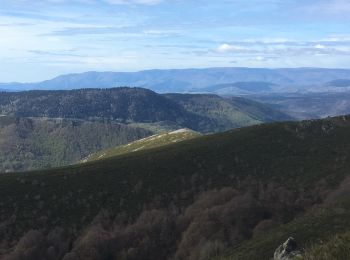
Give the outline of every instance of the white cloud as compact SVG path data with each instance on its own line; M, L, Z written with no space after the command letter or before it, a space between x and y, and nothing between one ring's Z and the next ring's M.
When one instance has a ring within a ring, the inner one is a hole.
M242 51L247 49L241 46L233 45L225 43L220 45L219 45L216 50L217 52L224 53L239 51Z
M154 5L158 4L162 2L162 0L106 0L104 1L110 4L115 4L119 5L132 4L149 5Z
M319 49L324 49L327 47L321 44L318 44L314 46L314 48Z

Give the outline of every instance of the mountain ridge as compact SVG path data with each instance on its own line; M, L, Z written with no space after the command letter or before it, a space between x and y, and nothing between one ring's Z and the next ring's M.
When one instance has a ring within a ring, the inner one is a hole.
M250 125L268 121L289 120L291 117L268 106L251 101L241 99L234 101L213 95L171 95L159 94L147 89L122 87L124 88L100 89L90 89L47 91L34 91L3 93L0 97L0 113L20 117L38 117L90 119L103 118L122 123L141 123L150 124L160 122L170 122L178 126L177 128L186 128L205 133L226 130L232 128ZM244 107L257 107L256 112L246 112ZM240 103L245 105L235 107L235 103ZM190 96L192 103L185 102ZM213 116L218 114L220 111L221 117ZM265 111L262 116L259 110Z
M157 70L147 70L136 72L98 72L94 71L62 75L56 77L52 79L36 83L0 83L1 88L16 90L30 90L34 89L43 90L73 89L84 88L109 88L123 86L145 87L158 92L186 92L219 84L228 84L245 81L265 81L273 84L291 86L296 85L303 86L315 84L323 84L331 80L346 79L350 79L350 69L344 69L306 68L289 68L283 69L255 68L233 67L225 67L221 68L185 69Z
M142 150L147 150L171 144L180 142L201 136L200 134L189 129L184 128L173 131L169 132L165 132L157 134L137 140L121 146L114 147L91 154L82 160L81 163L91 162L92 161L104 159L112 157L119 155L130 153Z

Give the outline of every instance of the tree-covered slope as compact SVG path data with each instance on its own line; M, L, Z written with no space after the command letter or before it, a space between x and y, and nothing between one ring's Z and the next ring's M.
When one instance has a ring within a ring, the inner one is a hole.
M204 136L170 145L132 153L84 164L37 172L0 175L1 234L0 254L3 259L44 259L154 259L206 259L217 256L251 238L268 222L278 225L289 222L316 204L326 200L350 172L350 116L312 121L277 123L253 126L213 135ZM266 259L264 253L260 259Z
M215 124L218 130L223 130L228 129L226 126L233 128L258 124L263 122L284 121L291 120L291 117L267 105L239 97L222 98L216 95L198 94L194 95L188 94L166 94L165 96L178 104L188 111L196 115L209 117Z
M75 118L82 119L103 118L117 120L123 122L152 122L169 120L174 121L179 118L184 118L189 115L175 104L160 95L146 89L134 88L119 88L117 89L85 89L69 91L34 91L11 93L5 93L1 95L0 100L1 113L25 117Z
M0 119L0 172L19 171L54 167L66 165L77 162L89 154L99 150L127 143L151 135L150 131L139 128L135 128L120 124L111 122L92 122L80 120L56 119L19 118L3 116Z
M39 117L62 118L94 119L99 118L108 119L123 123L139 123L152 124L162 122L177 128L188 128L205 133L231 129L231 128L245 126L258 123L265 122L260 116L254 117L255 115L245 114L244 109L240 110L230 108L231 104L227 103L224 99L216 96L192 95L191 100L199 99L193 103L194 108L170 98L166 95L161 95L146 89L136 88L115 88L113 89L86 89L67 91L34 91L11 93L3 93L0 97L0 114L11 115L19 117ZM279 112L280 116L275 119L271 117L272 121L291 118ZM222 115L221 117L215 118L211 117L213 113ZM211 103L208 112L207 110L209 105L206 103Z

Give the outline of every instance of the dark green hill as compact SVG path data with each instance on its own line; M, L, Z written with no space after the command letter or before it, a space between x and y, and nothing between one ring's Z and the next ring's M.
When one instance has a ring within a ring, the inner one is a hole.
M0 255L12 257L5 259L59 259L112 259L207 259L221 254L227 249L251 238L262 221L270 221L276 225L287 223L327 197L350 172L350 116L314 121L276 123L233 130L229 132L201 137L171 145L85 164L37 172L7 174L0 176L0 202L1 208ZM344 231L348 227L339 222Z
M232 108L232 102L227 102L223 98L211 96L195 95L191 96L192 100L200 99L193 103L194 108L187 104L185 108L181 102L176 102L182 97L178 96L175 101L169 95L161 95L146 89L138 88L115 88L113 89L86 89L67 91L34 91L11 93L2 93L0 97L0 114L9 115L20 117L42 117L59 118L90 119L102 118L116 121L122 123L140 123L152 125L166 122L167 125L173 126L177 129L182 128L188 128L204 133L220 131L265 122L266 114L263 120L258 116L246 114L243 107L240 111L236 108ZM284 120L290 119L290 117L281 113L274 111L273 115L279 115L275 118L271 117L271 121ZM219 118L212 118L213 113L223 115ZM210 110L206 112L208 106L205 102L210 102ZM222 105L224 102L227 108L223 109ZM186 95L183 99L187 99Z
M188 94L166 94L165 96L178 104L187 111L196 115L210 118L216 127L216 129L223 130L228 130L227 126L234 128L258 124L262 122L285 121L293 118L267 105L239 97L223 98L216 95L198 94L194 95Z
M175 121L179 118L186 120L188 116L185 111L172 102L158 94L149 90L137 88L118 88L116 89L85 89L69 91L34 91L11 93L5 93L1 96L0 101L1 113L6 114L15 115L21 117L39 117L62 118L71 118L86 119L103 118L116 120L124 123L129 122L145 122L170 121Z
M19 171L47 168L67 165L75 162L94 152L114 146L124 144L151 135L150 131L139 128L135 128L112 122L92 122L80 120L58 119L18 118L4 116L0 118L0 172Z

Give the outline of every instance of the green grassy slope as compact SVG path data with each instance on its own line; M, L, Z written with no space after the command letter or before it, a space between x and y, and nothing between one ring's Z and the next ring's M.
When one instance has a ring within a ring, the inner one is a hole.
M179 142L195 138L201 136L196 132L192 131L188 129L180 129L175 131L162 133L154 135L132 142L128 144L115 147L94 153L85 158L80 162L88 162L107 158L115 156L134 152L142 150L146 150Z
M120 124L111 122L92 122L80 120L58 119L18 118L4 116L0 118L0 172L19 171L54 167L66 165L77 162L89 154L107 148L123 144L151 135L150 131L139 128L135 128Z
M350 259L350 232L343 232L339 231L338 234L334 235L330 238L326 239L323 241L318 241L318 243L306 249L303 255L300 259L307 260L323 260L346 259Z
M269 219L281 223L287 222L313 205L323 200L331 189L335 189L350 171L350 116L313 121L277 123L254 126L213 135L204 136L174 144L105 159L90 163L43 171L0 175L0 197L2 229L0 235L3 245L14 245L17 239L31 229L51 230L56 227L63 227L75 239L91 222L94 217L103 209L108 210L113 216L120 215L126 217L128 223L133 223L144 210L151 209L161 210L168 209L171 215L178 214L174 223L170 221L155 226L154 232L161 232L168 239L169 245L158 244L155 233L150 238L157 250L148 251L149 258L129 258L133 259L168 259L175 253L188 259L208 259L200 256L213 243L219 241L223 247L234 246L251 237L254 229L261 221ZM208 200L214 199L209 206L197 199L208 192ZM140 236L136 231L126 230L124 234ZM174 225L176 233L169 232ZM137 249L139 245L133 245L129 248ZM215 199L218 194L225 197ZM135 243L140 240L129 239ZM222 206L228 201L227 208ZM162 253L161 257L153 254Z

